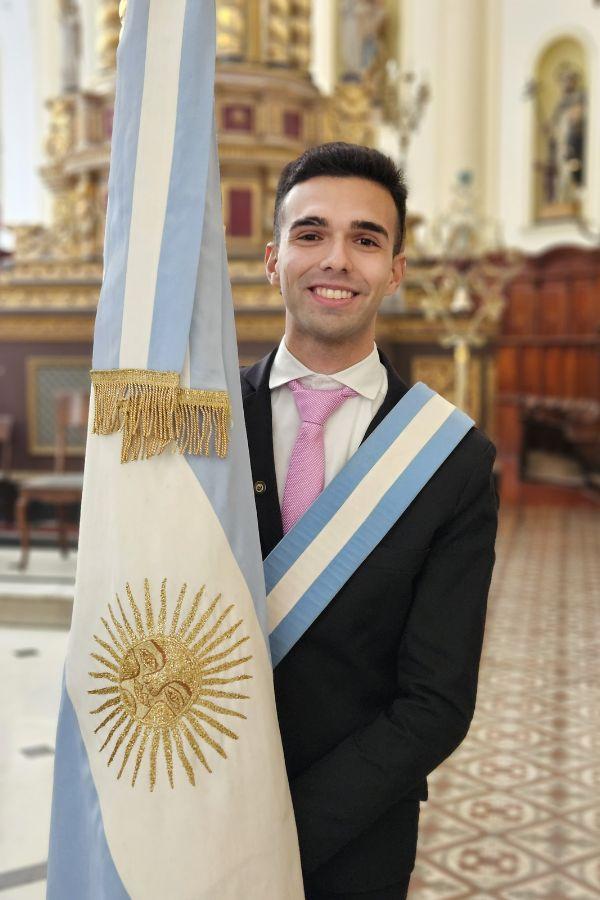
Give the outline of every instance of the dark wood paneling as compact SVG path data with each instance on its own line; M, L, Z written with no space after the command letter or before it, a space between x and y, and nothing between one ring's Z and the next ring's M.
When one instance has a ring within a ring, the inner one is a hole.
M533 283L520 281L514 284L511 293L510 302L506 312L504 324L504 333L513 335L534 333L536 329L536 288Z
M563 335L569 333L569 305L570 299L567 292L567 284L562 281L551 281L542 286L543 293L541 302L538 296L535 301L539 317L539 330L542 335Z
M600 399L600 249L583 249L575 247L561 247L527 259L523 270L511 286L498 344L498 380L496 436L505 472L517 472L516 459L520 444L520 408L525 395L543 398Z
M543 392L543 350L538 347L531 347L528 352L519 354L519 359L518 370L520 377L517 387L517 393L525 392L523 393L537 394Z
M497 358L497 384L499 393L513 393L517 392L519 383L519 351L517 347L507 346L503 346L498 349Z
M541 386L539 390L531 393L537 393L545 396L562 397L566 396L565 384L564 361L569 350L561 347L547 347L542 351L543 355L543 376Z

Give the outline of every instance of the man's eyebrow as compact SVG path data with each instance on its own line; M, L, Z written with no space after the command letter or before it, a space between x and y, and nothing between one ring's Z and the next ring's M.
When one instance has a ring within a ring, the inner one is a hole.
M317 226L326 227L328 223L325 218L317 216L307 216L296 219L290 226L289 232L297 228L309 226Z
M370 231L374 233L380 234L389 240L389 235L387 230L380 224L369 220L354 220L349 224L352 231ZM306 216L297 219L291 223L289 230L290 232L298 228L312 226L327 227L329 223L325 218L318 216Z
M353 231L370 231L385 236L389 241L389 235L387 230L380 224L369 220L353 220L350 226Z

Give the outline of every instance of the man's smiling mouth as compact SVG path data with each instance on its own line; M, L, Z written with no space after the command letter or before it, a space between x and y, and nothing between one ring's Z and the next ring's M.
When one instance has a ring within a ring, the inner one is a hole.
M308 289L316 296L321 299L332 300L337 301L350 300L358 294L358 293L347 289L326 287L328 286L316 285Z

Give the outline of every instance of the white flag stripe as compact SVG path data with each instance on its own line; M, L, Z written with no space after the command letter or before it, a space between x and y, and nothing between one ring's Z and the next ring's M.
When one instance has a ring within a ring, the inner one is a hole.
M456 408L437 394L426 403L352 492L340 508L278 582L267 597L269 634L275 629L351 538L397 479Z
M180 63L186 0L150 2L143 95L139 131L127 265L120 354L120 368L147 368L157 276L169 190L177 113Z

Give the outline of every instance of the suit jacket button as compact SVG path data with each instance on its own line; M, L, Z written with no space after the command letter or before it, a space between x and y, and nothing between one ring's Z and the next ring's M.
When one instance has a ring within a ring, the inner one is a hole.
M254 489L256 494L263 494L266 490L266 486L265 482L261 480L257 480L254 484Z

